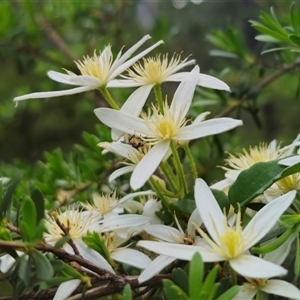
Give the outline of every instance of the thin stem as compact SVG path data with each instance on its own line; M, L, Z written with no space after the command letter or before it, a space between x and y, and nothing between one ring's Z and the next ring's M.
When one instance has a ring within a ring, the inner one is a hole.
M160 84L156 84L154 87L155 94L158 105L159 108L162 115L164 115L164 108L162 95L161 86Z
M165 196L159 185L153 177L150 177L149 182L151 186L158 195L163 203L167 206L165 207L169 207L169 201Z
M185 143L183 147L188 157L190 165L193 175L194 179L196 180L198 177L197 171L194 159L193 158L192 154L189 147L188 143Z
M167 179L173 190L173 191L178 192L179 189L178 184L178 183L172 169L171 169L170 165L166 162L161 162L160 166L161 170Z
M262 291L260 290L258 290L256 294L256 295L255 299L258 300L260 300L262 296Z
M106 100L113 109L120 110L119 106L116 103L111 96L106 86L104 86L100 88L101 93L102 93Z
M175 168L177 172L185 195L187 194L187 185L184 172L183 170L183 166L181 162L176 148L175 143L176 142L172 141L171 140L170 145L173 156Z

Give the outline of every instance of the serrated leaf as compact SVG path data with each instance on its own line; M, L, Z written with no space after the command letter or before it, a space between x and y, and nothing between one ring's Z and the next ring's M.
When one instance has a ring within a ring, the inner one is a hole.
M40 252L34 249L30 254L30 256L33 260L35 264L36 274L37 278L41 279L42 280L46 280L51 279L54 275L54 271L52 266L50 262L47 258L46 256L45 256Z
M132 293L131 288L129 284L126 284L123 290L122 296L122 300L132 300Z
M204 265L200 254L199 253L195 253L190 263L189 272L189 295L191 299L199 299L200 294L202 287L202 282L204 274Z
M42 219L44 218L45 210L44 201L44 197L42 193L39 189L36 189L32 192L31 197L31 198L34 202L36 209L36 213L37 223Z
M184 270L180 268L174 268L172 272L172 278L175 284L179 286L185 293L188 293L189 287L189 282L188 277Z
M264 162L260 162L255 164L249 168L245 170L240 173L236 180L230 188L228 193L228 197L231 204L232 204L236 209L239 203L244 206L256 197L261 194L269 187L275 182L279 179L290 174L299 168L294 166L293 167L287 168L278 164L279 159L274 161Z

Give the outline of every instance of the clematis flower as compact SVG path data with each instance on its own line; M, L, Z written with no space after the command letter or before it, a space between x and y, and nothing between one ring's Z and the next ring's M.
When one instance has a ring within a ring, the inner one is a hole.
M131 177L130 184L133 189L138 189L146 182L156 169L169 150L171 141L173 141L179 144L195 139L227 131L238 126L242 125L242 121L229 118L225 118L213 119L201 122L197 122L187 125L186 115L190 107L196 85L197 85L199 74L199 68L197 65L189 74L184 82L183 80L177 89L170 107L165 102L163 115L156 107L152 106L152 114L144 114L139 118L121 111L117 111L112 109L100 108L94 110L97 117L105 124L113 129L133 135L143 136L144 140L154 145L140 161L135 168Z
M122 76L125 80L118 80L118 86L123 85L123 87L139 87L127 100L122 107L122 111L138 116L140 113L149 95L152 88L156 85L160 85L164 82L180 82L184 80L189 76L189 72L177 72L180 70L189 65L195 64L195 60L188 60L188 58L181 60L181 55L174 54L170 60L168 59L168 55L152 57L148 58L143 58L143 64L138 62L132 66L132 69L128 69L128 76ZM230 91L230 89L228 85L215 77L199 73L198 78L197 85L200 86L215 89Z
M67 74L51 71L46 74L53 80L62 83L80 86L75 88L67 90L48 92L37 92L14 98L14 101L18 101L36 98L44 98L62 96L75 94L104 87L109 84L110 84L114 87L124 86L122 85L118 85L118 81L114 79L137 61L158 46L164 42L160 41L143 51L139 54L130 59L129 58L144 42L151 38L148 34L122 55L122 49L118 54L114 62L113 60L113 56L110 45L104 48L104 50L98 56L95 52L93 57L85 57L83 61L75 62L82 75L77 75L70 71L66 70Z
M174 245L174 244L145 241L139 241L137 245L152 251L156 253L173 257L184 260L191 260L194 253L199 251L204 262L209 262L228 261L231 268L244 277L257 278L265 279L276 276L284 276L288 271L282 267L258 257L250 255L249 249L253 246L271 230L274 226L283 212L288 208L295 198L296 192L292 191L280 197L269 203L257 213L243 229L240 223L241 219L240 211L238 214L235 228L228 225L227 218L222 212L210 189L202 179L197 179L195 186L195 198L197 207L199 214L202 219L208 234L199 228L197 230L206 241L208 245L200 246Z

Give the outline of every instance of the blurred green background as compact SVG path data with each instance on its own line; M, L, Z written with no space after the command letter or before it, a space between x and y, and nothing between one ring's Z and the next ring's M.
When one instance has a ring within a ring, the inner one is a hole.
M141 49L148 47L162 38L165 43L149 54L162 53L182 53L183 58L189 55L197 61L203 73L215 75L229 84L233 91L233 100L237 100L242 91L254 86L266 75L262 67L250 66L235 59L210 56L209 52L215 48L206 39L206 35L216 29L225 30L228 25L236 30L249 54L256 59L262 60L264 64L274 66L268 69L269 75L275 70L279 60L272 55L260 55L264 45L253 38L258 34L251 26L248 19L258 20L260 10L268 11L271 6L275 7L278 16L283 22L292 1L257 1L253 0L229 1L137 1L23 1L1 0L0 5L0 62L1 66L0 81L0 155L2 162L10 163L17 159L32 162L42 158L44 151L51 151L55 148L60 147L67 152L77 143L81 142L82 131L95 133L95 125L99 123L93 112L94 108L104 105L100 92L94 91L71 96L23 101L16 107L13 98L30 92L62 90L72 87L54 82L45 75L48 70L63 71L62 67L78 73L73 60L82 59L85 55L93 56L94 49L102 50L105 45L111 44L115 55L125 44L126 50L147 33L153 37ZM299 101L296 96L298 83L297 73L289 73L279 79L265 89L256 100L250 113L246 109L232 112L229 116L242 118L245 126L237 130L236 147L254 145L262 141L268 142L275 138L288 143L298 134L300 122L299 113ZM195 110L194 114L204 110L212 110L214 115L220 113L228 106L228 102ZM122 103L133 90L110 90L118 102ZM165 91L172 91L177 85L172 84L164 86ZM199 92L197 99L206 98Z

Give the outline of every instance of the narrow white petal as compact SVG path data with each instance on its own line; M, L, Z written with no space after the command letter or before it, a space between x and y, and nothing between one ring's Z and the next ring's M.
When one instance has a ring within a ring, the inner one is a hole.
M163 225L150 224L143 227L143 231L144 230L151 235L161 240L172 243L180 243L180 242L182 238L182 233L177 229L169 226Z
M53 300L63 300L68 298L76 289L80 284L81 282L81 280L77 279L74 279L61 283L56 292L54 296Z
M140 269L144 269L151 263L151 259L146 255L139 251L132 249L128 248L125 248L121 249L117 249L111 253L111 257L115 260L119 262L125 263L138 268Z
M209 88L221 90L230 91L230 87L224 82L212 76L203 74L200 74L199 76L198 85Z
M109 177L109 182L111 182L121 176L128 173L133 172L133 171L135 167L136 166L125 166L127 167L123 167L113 172Z
M76 240L75 243L77 247L79 252L83 258L93 263L100 268L104 269L114 274L116 274L115 273L110 264L97 252L91 248L90 248L80 239L78 240Z
M112 79L114 80L110 80L107 85L108 88L122 88L139 87L143 85L143 84L130 79Z
M245 241L245 249L248 249L254 245L271 230L285 210L289 207L295 198L296 194L296 191L290 191L289 193L285 194L269 203L256 213L256 215L252 218L243 231L243 237Z
M187 233L192 236L194 237L195 235L195 231L196 231L195 227L194 223L195 224L200 227L201 226L203 222L200 216L198 209L196 208L192 213L189 219L187 227Z
M146 135L150 135L152 133L145 124L143 120L135 116L123 112L108 108L98 108L94 110L94 112L100 121L111 128L116 129L131 135L135 135L140 132Z
M296 235L294 232L283 244L273 251L268 253L264 255L264 260L266 260L280 265L283 263L290 252L292 244L296 237Z
M14 264L16 260L11 255L7 254L6 254L0 257L0 269L1 273L6 273Z
M181 244L167 243L163 242L143 241L139 241L137 244L138 247L142 247L158 254L164 255L172 257L183 260L190 261L195 253L198 252L200 253L204 262L212 262L221 261L225 259L217 254L213 252L207 250L207 248L199 246L194 246Z
M211 185L210 188L219 190L223 191L224 190L230 186L232 185L233 181L231 179L227 178L224 179Z
M204 112L200 114L194 119L193 124L194 122L194 124L203 122L204 120L205 122L206 116L210 114L210 112Z
M180 119L178 120L184 119L190 107L191 103L194 93L196 85L199 72L199 66L195 66L194 68L189 74L185 80L181 82L176 91L171 104L170 109L173 114L175 119Z
M150 190L146 191L143 191L139 192L131 193L121 198L115 206L117 206L123 203L128 200L132 199L139 196L150 195L156 195L156 193L154 191Z
M237 120L229 118L215 118L217 119L212 119L198 123L189 125L180 129L179 130L177 134L177 140L180 141L187 141L204 137L225 132L243 124L241 120Z
M156 170L163 158L166 154L168 150L170 141L168 140L163 140L154 145L154 146L141 160L135 168L133 172L130 180L130 184L133 190L135 190L141 188Z
M268 280L267 284L264 286L260 287L261 290L267 293L276 295L281 296L292 299L300 299L300 292L298 288L292 284L288 282L282 280L276 279L270 279L272 280Z
M138 279L138 280L140 283L146 281L150 279L154 276L156 275L167 266L177 259L176 258L163 255L160 255L154 259L145 269L140 275Z
M99 228L98 230L102 232L112 231L120 229L122 229L130 227L140 227L150 223L150 218L147 217L142 215L138 215L126 214L127 215L122 215L102 220L100 223Z
M77 75L79 76L74 76L69 80L75 84L85 86L89 86L93 88L97 88L103 84L101 80L95 77L87 75Z
M155 212L160 211L160 207L158 204L157 200L151 199L149 199L144 206L143 214L151 219L150 223L153 224L162 224L162 220L158 218Z
M297 155L283 159L278 162L278 164L286 166L292 166L296 164L300 163L300 155Z
M78 85L70 80L74 77L73 76L66 74L54 71L48 71L47 73L48 77L57 82L68 84L74 85Z
M268 278L278 276L283 276L287 274L287 270L280 266L269 262L257 257L250 255L241 255L229 261L230 265L236 272L245 277L256 278L263 278L261 279Z
M247 286L241 286L239 292L231 299L234 300L252 300L256 294L258 290L259 289L252 287L254 288L247 288Z
M123 105L121 109L122 112L127 112L125 113L131 114L135 116L139 116L153 86L154 85L144 85L146 86L142 86L133 92Z
M111 142L113 143L106 142L102 142L97 145L99 146L122 157L129 159L131 157L139 154L138 150L137 150L130 145L123 142Z
M219 244L220 243L219 239L219 235L225 235L224 220L224 216L220 208L211 191L203 179L197 178L195 185L195 198L196 204L199 214L203 221L207 230L214 241ZM218 232L215 231L218 230Z
M124 71L132 65L141 58L143 57L151 51L158 46L164 42L162 41L160 41L148 48L132 58L125 62L121 64L120 63L120 62L128 52L129 50L119 59L118 64L119 65L115 70L116 64L115 66L111 68L112 73L110 73L109 78L112 79L113 79ZM129 57L128 55L126 58L126 60L128 56Z
M62 96L75 94L94 89L89 86L82 86L72 89L59 91L45 92L38 92L25 95L14 98L14 101L20 101L30 99L42 98L46 98Z
M149 35L145 35L136 43L131 47L121 56L121 52L122 50L119 52L117 57L111 67L111 69L115 69L122 64L143 44L152 37Z

